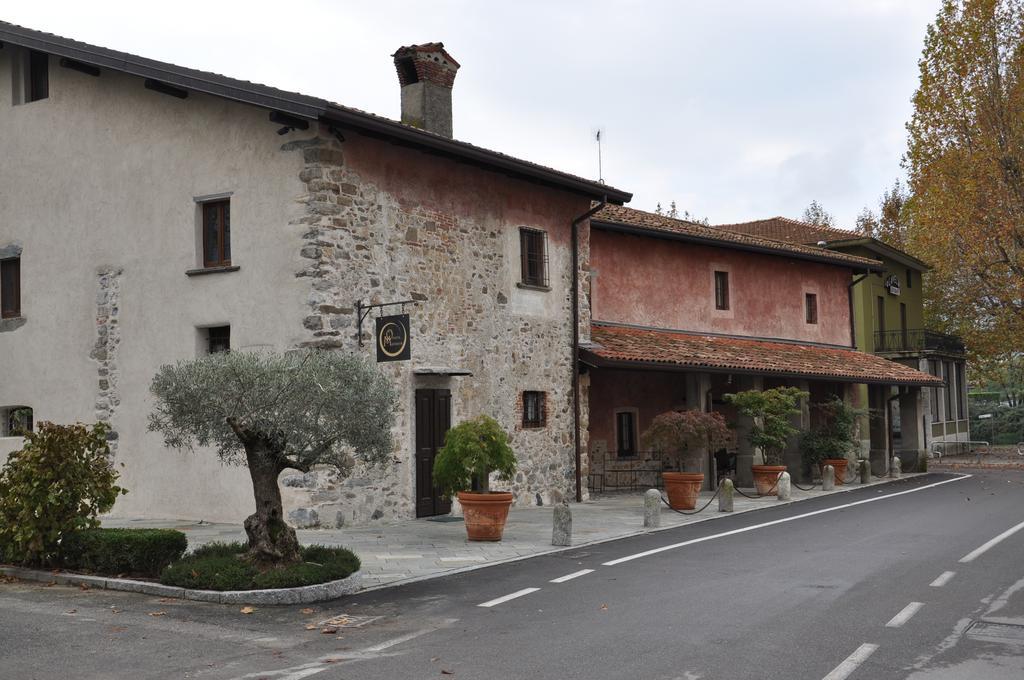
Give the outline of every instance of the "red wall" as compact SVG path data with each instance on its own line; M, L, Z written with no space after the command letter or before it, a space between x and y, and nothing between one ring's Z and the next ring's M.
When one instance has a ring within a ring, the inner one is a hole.
M849 346L851 342L847 285L852 274L847 268L755 253L596 230L591 233L591 267L597 272L593 279L593 319L653 327L733 335L789 339ZM729 271L730 309L724 312L715 309L714 270ZM818 324L805 323L805 296L806 292L817 293Z

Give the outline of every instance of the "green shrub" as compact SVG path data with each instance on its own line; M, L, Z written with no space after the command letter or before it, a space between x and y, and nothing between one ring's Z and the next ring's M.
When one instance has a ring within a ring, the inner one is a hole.
M160 577L161 584L186 588L223 591L282 588L312 585L345 578L359 569L360 562L357 556L347 549L318 546L301 548L302 562L261 571L244 557L248 547L241 543L217 543L201 547L191 554L164 569Z
M165 567L181 558L187 548L187 538L181 531L158 529L89 529L68 534L61 543L62 565L68 568L85 570L107 575L125 574L157 577Z
M754 420L747 437L751 445L762 450L765 465L782 465L784 451L790 437L800 432L790 421L791 417L800 413L799 401L809 397L808 392L792 387L779 387L765 390L750 390L734 394L724 394L725 401L735 406L739 413Z
M35 432L26 432L23 450L12 452L0 472L0 551L5 560L33 565L58 563L61 540L72 532L99 526L97 516L112 509L118 494L128 493L116 485L118 474L111 466L106 438L108 427L101 422L90 428L81 424L63 426L43 421Z
M510 480L516 469L517 461L508 441L507 435L492 417L481 415L474 419L463 422L450 429L446 435L444 447L438 451L433 470L433 481L444 495L450 497L460 491L470 491L475 481L482 493L489 490L489 476L491 472L499 472L499 478L506 481Z

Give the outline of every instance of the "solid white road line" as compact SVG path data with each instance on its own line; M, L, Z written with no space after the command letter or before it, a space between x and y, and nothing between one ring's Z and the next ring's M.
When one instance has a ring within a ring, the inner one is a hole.
M1002 541L1024 528L1024 522L1021 523L1000 534L966 555L959 560L960 563L969 563L971 562Z
M874 497L837 506L823 509L733 530L661 547L602 563L605 566L611 566L674 549L768 527L822 514L895 497L936 487L969 478L973 475L961 475L961 476L908 490Z
M890 628L897 628L902 626L914 616L924 605L924 603L918 602L912 602L884 625Z
M877 644L864 643L824 678L823 680L844 680L848 677L874 653L878 648Z
M929 585L932 587L943 587L955 576L956 572L950 571L945 571L932 582Z
M593 569L584 569L579 571L571 573L561 577L556 578L551 580L550 583L562 583L593 572Z
M491 607L540 590L540 588L532 587L534 588L527 588L493 600L476 605L480 607Z

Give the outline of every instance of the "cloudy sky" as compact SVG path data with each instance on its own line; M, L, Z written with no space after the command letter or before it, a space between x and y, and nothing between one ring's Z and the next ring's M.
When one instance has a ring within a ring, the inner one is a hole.
M941 0L732 0L718 3L693 0L561 0L504 2L444 0L425 2L294 0L290 2L187 0L171 2L43 0L1 4L0 19L136 54L307 93L394 118L399 116L398 84L389 55L400 45L440 40L462 65L454 89L454 129L460 139L588 177L598 176L595 130L603 129L605 181L634 193L633 206L646 209L675 200L680 207L717 224L780 214L797 218L813 198L849 226L864 205L875 206L879 195L898 175L923 38Z

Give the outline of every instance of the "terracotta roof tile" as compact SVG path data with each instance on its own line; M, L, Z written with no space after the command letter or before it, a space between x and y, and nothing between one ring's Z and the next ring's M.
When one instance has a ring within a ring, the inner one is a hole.
M594 323L592 329L593 346L584 351L600 359L611 362L660 364L770 375L778 375L868 383L919 386L940 386L944 384L941 379L887 359L849 349L783 342L697 334Z
M669 217L622 206L608 204L593 217L594 221L627 226L655 232L670 233L727 247L775 252L779 254L860 268L879 268L883 264L878 261L822 248L732 231L725 228L714 227Z
M821 241L828 242L856 238L858 234L852 231L830 227L821 226L779 216L770 218L740 223L715 225L714 228L753 236L758 236L789 243L804 244L812 244Z

